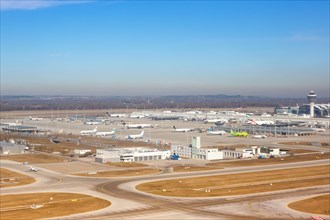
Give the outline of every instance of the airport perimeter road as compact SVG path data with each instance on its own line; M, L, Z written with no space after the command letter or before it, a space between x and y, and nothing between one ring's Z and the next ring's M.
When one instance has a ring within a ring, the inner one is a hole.
M219 170L213 170L185 173L156 174L151 176L123 178L96 178L73 176L59 173L45 169L35 172L29 172L28 167L16 162L6 161L1 161L2 167L15 171L29 175L36 179L36 182L28 185L1 189L1 195L10 194L32 193L43 192L63 192L80 193L98 197L111 201L112 205L104 209L91 212L62 217L59 219L252 219L257 215L257 219L301 219L305 218L308 219L309 215L287 209L285 205L289 199L294 199L303 196L320 194L329 192L328 186L324 186L259 194L239 196L204 198L178 198L157 196L141 192L136 190L135 186L140 183L165 179L203 176L257 171L319 165L329 164L330 160L319 160L286 164L246 167L236 167ZM271 208L273 215L268 217Z
M285 207L287 200L304 195L310 195L328 193L328 186L324 186L301 189L289 190L267 193L239 196L204 198L180 198L157 196L137 191L134 187L138 184L145 182L168 179L178 177L193 177L218 174L223 174L247 172L285 168L329 164L329 160L315 161L290 164L274 165L259 167L249 167L229 168L225 170L209 171L205 171L196 173L172 174L135 178L135 180L120 180L102 184L96 187L99 191L110 195L114 197L118 197L140 202L148 206L149 208L132 212L114 212L102 217L102 219L110 218L113 219L156 219L216 219L272 219L276 218L283 219L296 219L309 218L310 215L297 212L289 209ZM214 208L220 205L229 207L221 212L219 208ZM240 206L247 206L248 203L248 207L245 211ZM269 210L273 210L270 214Z

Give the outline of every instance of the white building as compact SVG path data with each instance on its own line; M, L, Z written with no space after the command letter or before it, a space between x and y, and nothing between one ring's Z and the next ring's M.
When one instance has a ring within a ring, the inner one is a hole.
M171 153L177 155L181 156L179 157L184 157L196 159L211 160L216 160L223 159L223 153L217 149L211 148L201 148L201 142L200 137L192 137L192 144L189 146L184 146L178 145L180 146L172 145L171 148Z
M28 148L27 146L19 144L3 142L0 142L0 154L17 154L24 153Z
M218 149L212 148L201 148L200 137L192 137L192 144L188 146L184 146L178 145L180 146L172 145L171 148L171 153L178 156L183 157L196 159L211 160L231 159L240 158L250 158L261 155L266 156L278 156L285 153L278 148L260 147L255 146L248 148L237 148L234 150L223 150L219 151Z
M85 155L87 153L91 153L91 150L89 149L75 149L74 152L74 154L79 155Z
M95 161L98 162L102 163L113 162L139 162L151 160L161 160L168 159L170 156L171 152L168 150L151 149L147 148L137 147L139 148L126 148L102 149L97 149Z
M218 149L212 148L199 148L195 149L191 146L184 146L178 145L180 146L174 145L173 146L172 144L171 149L172 154L178 155L181 157L192 158L196 159L211 160L216 160L223 159L223 153L222 151L218 151Z
M252 146L249 148L237 148L236 147L235 152L240 152L241 154L240 156L243 158L249 158L251 157L263 155L264 156L277 156L287 153L283 151L282 150L281 152L279 148L271 148L263 146L261 147L256 146Z

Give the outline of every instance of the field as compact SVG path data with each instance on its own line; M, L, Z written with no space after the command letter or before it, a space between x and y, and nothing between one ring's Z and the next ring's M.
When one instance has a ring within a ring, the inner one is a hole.
M29 164L51 163L55 163L64 162L66 159L56 156L52 156L44 154L30 153L26 154L22 154L8 155L4 155L0 156L0 159L3 160L10 160L23 163L24 162L29 162Z
M330 183L329 175L330 173L329 165L317 166L305 168L297 168L267 171L236 174L231 174L210 176L193 178L186 178L152 182L141 184L136 187L138 190L158 195L167 196L190 197L201 197L224 196L248 194L296 188L321 185L326 185Z
M34 193L32 194L4 195L0 196L1 200L1 207L0 212L1 220L24 219L41 219L62 216L102 209L112 204L105 200L90 196L81 194L63 193Z
M158 173L161 171L157 169L144 168L140 168L142 169L121 170L113 171L95 172L85 173L73 174L76 175L80 176L97 177L121 177L136 176L153 174Z
M275 158L257 159L244 159L232 161L224 162L218 162L206 164L209 166L216 167L220 166L221 167L229 167L244 166L248 166L269 165L274 164L289 163L316 160L326 159L330 159L330 153L326 153L322 154L319 153L315 154L310 154L302 155L288 156L279 158L279 157Z
M93 155L96 151L96 147L100 148L105 147L137 147L141 146L148 147L155 147L155 145L149 143L114 139L93 137L91 136L65 135L66 134L46 135L20 134L8 134L2 132L0 140L5 140L7 141L11 139L22 139L27 141L27 146L32 147L37 151L45 152L50 153L55 152L59 152L64 155L72 155L75 149L90 149ZM52 138L61 141L57 144L51 142Z
M2 188L16 186L29 184L35 182L35 179L25 175L15 172L2 168L0 168L0 177L1 181L0 184L0 188Z
M288 206L293 209L298 211L310 213L314 214L329 215L330 215L330 194L325 194L327 195L323 195L307 199L299 201L294 202L289 204Z
M302 145L313 146L314 144L314 142L282 142L278 144L289 145ZM322 146L328 146L330 145L329 143L325 143L325 142L323 143L318 143Z
M173 169L174 172L185 172L202 171L215 169L219 169L220 168L215 168L204 166L193 166L188 165L184 166L174 166Z

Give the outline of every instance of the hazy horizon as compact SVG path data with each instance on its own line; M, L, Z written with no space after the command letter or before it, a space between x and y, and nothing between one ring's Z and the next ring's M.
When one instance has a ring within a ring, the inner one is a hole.
M138 96L197 95L215 95L220 94L288 98L303 98L313 89L319 97L329 98L329 1L258 2L190 1L161 1L151 2L129 1L24 1L6 0L1 2L1 95L100 96Z

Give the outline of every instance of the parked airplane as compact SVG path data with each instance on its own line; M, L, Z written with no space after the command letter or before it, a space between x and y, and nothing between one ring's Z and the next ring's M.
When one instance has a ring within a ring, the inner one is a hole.
M101 123L97 121L96 121L85 121L84 124L91 125L97 125Z
M267 136L265 135L254 135L253 138L260 139L267 138Z
M29 119L33 121L39 121L44 119L42 118L34 118L30 116L29 115Z
M124 126L128 128L128 129L133 128L133 129L136 128L137 129L150 128L154 126L150 124L128 124Z
M228 120L226 119L207 119L203 121L206 123L218 123L223 124L228 123Z
M139 114L132 114L128 117L133 118L145 118L145 115Z
M174 125L173 128L174 130L172 131L177 132L186 132L193 131L196 129L184 128L176 128Z
M127 115L126 114L122 114L114 113L112 114L108 112L106 112L107 115L111 117L126 117Z
M252 119L250 115L246 115L247 119L249 124L256 125L271 125L275 124L274 121L272 121L266 120L268 121L256 120Z
M246 132L235 132L231 130L230 134L231 136L240 137L247 137L249 134Z
M208 130L207 133L209 135L225 135L227 132L223 130L218 131Z
M2 125L9 126L15 126L22 125L23 124L23 120L22 122L19 122L18 120L15 122L1 123Z
M129 135L125 138L130 139L142 139L144 134L144 132L143 130L140 134L134 135Z
M96 134L97 130L97 127L96 127L92 130L85 130L80 132L80 135L92 135Z
M30 171L37 172L38 172L38 169L34 167L30 166Z
M111 132L96 132L96 134L94 135L99 136L106 136L115 135L115 130L117 129L113 128Z

